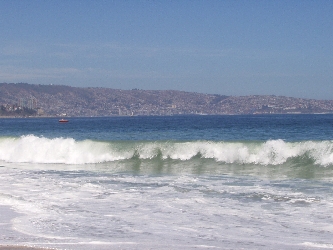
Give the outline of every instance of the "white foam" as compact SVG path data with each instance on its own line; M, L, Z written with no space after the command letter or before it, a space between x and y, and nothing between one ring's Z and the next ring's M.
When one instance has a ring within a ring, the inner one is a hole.
M308 247L322 248L329 249L333 249L333 244L329 243L325 244L326 243L321 243L309 242L305 242L300 245L302 245Z
M313 141L297 142L286 142L282 140L271 140L264 142L225 142L203 141L181 142L167 142L163 141L151 142L99 142L90 140L78 141L71 138L56 138L52 139L30 135L17 138L4 138L0 139L0 160L8 162L21 163L35 163L76 164L83 164L107 162L128 159L137 156L141 159L150 159L160 156L164 159L170 158L185 161L197 156L204 158L214 159L219 162L243 164L277 165L282 164L291 159L296 157L309 158L319 165L327 166L333 164L333 141L323 141L317 142Z
M7 162L18 162L41 163L51 163L74 164L79 164L103 162L123 159L125 157L130 157L125 154L121 155L112 152L112 150L107 143L95 142L89 140L81 141L76 141L71 138L58 138L50 139L42 137L37 137L33 135L29 135L27 136L23 136L19 138L8 138L0 140L0 159Z
M300 246L307 238L310 242L316 236L319 242L329 242L332 230L330 212L332 207L331 200L325 188L318 188L311 193L311 188L301 193L295 182L277 182L267 183L252 177L229 176L163 175L156 176L117 174L111 175L76 172L44 171L31 171L8 168L2 168L0 178L1 202L12 206L25 216L12 220L13 225L17 232L24 233L26 241L72 249L107 249L114 247L129 249L138 248L142 249L217 248L223 246L230 249L244 248L255 249L259 245L249 245L249 238L265 248L286 249L290 246ZM293 201L307 202L306 206L294 204ZM264 147L258 143L257 148ZM284 240L284 245L278 245ZM183 193L180 189L188 191Z

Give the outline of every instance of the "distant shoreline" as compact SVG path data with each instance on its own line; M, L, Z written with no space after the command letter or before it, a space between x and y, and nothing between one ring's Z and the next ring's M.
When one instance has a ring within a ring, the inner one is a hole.
M62 85L37 85L21 83L14 84L0 83L0 105L2 105L3 115L18 116L43 116L94 117L133 116L158 116L181 115L226 115L269 114L294 114L299 113L304 114L333 113L333 100L321 100L272 95L231 96L216 94L208 94L171 90L141 90L135 89L129 90L125 90L106 88L85 88L73 87Z
M248 114L186 114L164 115L137 115L131 116L125 115L103 116L66 116L65 118L110 118L131 117L169 117L190 116L255 116L263 116L261 115L268 116L289 115L332 115L333 113L333 112L325 112L323 113L274 113L270 114L266 113ZM23 116L0 116L0 119L26 119L47 118L60 119L65 117L59 116L27 116L29 117Z

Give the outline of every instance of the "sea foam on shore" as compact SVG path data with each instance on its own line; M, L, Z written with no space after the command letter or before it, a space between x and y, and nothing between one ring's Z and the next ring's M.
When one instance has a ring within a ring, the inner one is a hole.
M37 250L50 249L48 248L43 248L31 246L27 246L23 241L21 245L11 245L14 241L14 239L16 243L17 241L18 232L17 232L13 230L11 221L15 218L20 215L14 211L8 206L0 206L0 240L3 245L0 245L0 250ZM21 238L24 239L24 237Z

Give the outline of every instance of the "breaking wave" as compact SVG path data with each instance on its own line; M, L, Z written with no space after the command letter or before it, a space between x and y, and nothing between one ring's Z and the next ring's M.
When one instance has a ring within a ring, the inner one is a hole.
M252 141L240 142L218 141L111 141L100 141L86 140L78 141L71 138L55 138L53 139L31 135L17 137L4 137L0 138L0 160L7 162L32 163L82 164L99 163L137 158L142 159L151 159L156 158L186 161L196 157L207 159L213 159L218 162L240 164L279 165L291 160L304 159L309 160L318 165L325 166L333 165L333 141L316 141L286 142L282 140L270 140L263 142Z

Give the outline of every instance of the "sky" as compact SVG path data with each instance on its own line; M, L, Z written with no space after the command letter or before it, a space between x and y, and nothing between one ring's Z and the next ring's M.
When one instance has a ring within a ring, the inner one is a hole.
M294 97L333 100L333 1L329 0L211 0L145 0L104 0L0 0L0 82L17 83L67 85L77 87L104 87L118 89L175 90L194 92L237 96L252 95L280 95Z

